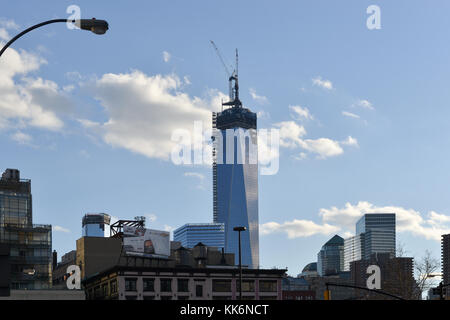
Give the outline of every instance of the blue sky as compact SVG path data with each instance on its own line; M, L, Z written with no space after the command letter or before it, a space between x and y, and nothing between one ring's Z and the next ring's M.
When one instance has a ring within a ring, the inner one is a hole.
M34 222L54 225L53 247L61 254L75 248L75 241L81 236L81 217L88 212L105 212L120 218L148 215L152 229L175 228L187 222L207 222L212 220L212 188L211 169L206 166L176 166L167 157L171 130L207 117L227 90L225 71L208 40L214 40L227 60L233 61L235 47L239 48L241 99L245 106L260 114L258 127L283 129L279 172L275 175L259 177L260 254L262 267L288 267L290 274L296 275L308 263L315 260L321 245L336 233L346 237L355 231L353 224L363 212L395 211L398 218L398 238L409 255L420 258L428 248L437 259L440 255L439 233L450 233L449 168L450 68L448 2L404 1L202 1L41 1L38 5L19 0L1 4L0 42L35 23L54 18L67 17L66 8L73 4L78 5L84 18L107 18L111 29L103 36L66 28L63 24L50 25L34 31L19 40L0 59L0 168L20 168L23 177L32 179ZM368 30L366 8L374 3L381 8L381 30Z

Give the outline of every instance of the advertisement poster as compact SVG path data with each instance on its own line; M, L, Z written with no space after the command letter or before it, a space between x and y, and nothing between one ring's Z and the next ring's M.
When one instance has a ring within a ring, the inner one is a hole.
M127 254L145 256L157 256L166 257L170 256L170 232L156 230L123 226L123 242L124 250Z

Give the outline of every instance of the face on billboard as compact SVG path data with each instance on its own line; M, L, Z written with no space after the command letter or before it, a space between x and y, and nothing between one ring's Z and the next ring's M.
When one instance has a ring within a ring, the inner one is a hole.
M156 230L139 228L135 228L124 226L123 231L124 236L123 241L124 251L128 254L146 256L170 256L170 232Z

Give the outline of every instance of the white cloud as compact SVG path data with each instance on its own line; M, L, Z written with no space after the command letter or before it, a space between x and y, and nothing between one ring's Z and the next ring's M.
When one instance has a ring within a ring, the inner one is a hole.
M294 148L302 143L301 137L306 136L306 131L304 127L300 125L293 121L282 121L284 122L275 123L274 126L280 130L280 146L290 148Z
M196 172L186 172L185 171L184 176L189 177L193 177L197 178L202 181L206 178L205 177L203 174Z
M295 116L294 117L295 120L303 120L301 119L312 120L313 118L313 117L310 113L308 109L308 108L297 105L298 106L289 106L289 109L294 112Z
M13 37L9 34L8 30L16 30L20 27L12 20L3 18L0 18L0 40L8 41ZM0 48L2 45L3 44L0 44Z
M53 225L52 227L52 231L55 232L59 232L68 233L72 232L68 229L57 225Z
M307 139L302 142L301 147L304 149L317 154L319 158L324 159L330 157L336 156L341 154L344 152L342 148L338 142L327 138L320 138L318 139Z
M60 118L60 114L65 113L70 109L70 103L63 92L56 83L40 78L34 78L25 76L31 72L39 69L41 65L47 63L44 59L23 50L19 52L12 48L8 48L2 56L0 66L0 129L23 128L30 126L48 130L60 130L64 124ZM18 82L14 79L19 77Z
M249 92L250 94L253 100L254 100L258 103L263 104L268 103L268 101L267 97L259 95L256 93L255 89L251 88L250 87Z
M20 131L17 132L11 135L11 139L15 141L20 144L26 145L31 143L33 139L32 136L29 135Z
M350 136L348 136L346 140L342 141L341 140L341 144L349 146L359 147L357 139Z
M342 115L344 115L344 116L353 118L358 119L360 118L360 116L356 114L346 111L342 111Z
M318 86L324 89L331 90L333 89L333 85L331 81L329 80L321 80L323 79L319 76L317 77L312 79L312 81L313 85Z
M308 237L316 234L329 235L338 232L340 229L337 227L328 224L324 224L320 225L312 221L308 220L301 220L295 219L291 221L287 221L281 224L275 222L271 222L265 223L260 226L260 231L261 235L266 235L274 233L286 233L289 239L301 237Z
M374 108L372 104L372 103L367 100L363 99L359 100L355 103L355 106L360 107L365 109L374 110Z
M171 54L169 52L165 51L163 51L163 54L162 52L164 62L166 62L166 63L170 61L171 57Z
M211 115L214 105L218 109L226 95L217 91L209 91L206 98L192 97L180 90L182 83L176 75L159 75L149 76L139 71L123 74L106 74L92 83L84 83L85 87L93 91L94 95L104 108L108 120L102 123L92 121L84 119L79 120L85 127L100 135L105 142L115 147L119 147L153 158L168 160L177 142L171 139L174 131L178 129L193 131L194 121L202 121L204 130L210 129Z

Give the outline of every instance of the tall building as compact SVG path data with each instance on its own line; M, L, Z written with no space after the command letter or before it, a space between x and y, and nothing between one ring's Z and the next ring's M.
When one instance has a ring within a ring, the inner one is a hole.
M51 225L41 225L33 224L31 185L31 180L24 180L20 179L20 171L16 169L7 169L2 175L0 182L0 242L9 246L10 252L11 284L11 289L47 289L51 287L52 253L52 234Z
M365 245L364 241L365 239L364 234L360 234L355 236L348 238L344 240L344 271L350 271L350 262L363 259L365 255Z
M391 258L395 257L396 247L396 222L395 213L372 213L370 214L366 214L359 219L356 224L356 236L349 238L345 240L344 259L344 270L349 271L350 262L362 259L369 259L373 253L389 253Z
M203 243L205 245L210 247L225 248L225 227L223 223L190 223L184 225L177 229L173 233L174 237L174 241L179 241L183 247L188 248L192 248L199 243Z
M442 235L441 246L441 257L442 261L441 261L443 277L442 280L444 284L450 284L450 234L445 234L447 235ZM447 287L447 290L449 290L449 287Z
M88 213L83 217L82 222L82 237L109 237L109 227L111 218L108 214L102 213Z
M232 229L237 226L245 226L247 230L241 233L242 251L242 264L247 265L251 268L259 268L259 262L258 180L257 143L257 114L243 107L239 97L238 77L235 71L230 78L230 101L222 104L228 109L213 114L213 215L214 223L224 223L225 229L225 251L235 254L237 262L239 249L238 244L238 234Z
M374 213L370 214L366 214L360 218L356 224L356 234L359 235L364 233L364 258L369 259L373 253L390 253L391 257L395 257L396 245L396 222L395 213Z
M336 235L324 244L318 254L317 269L319 276L326 276L335 274L339 274L344 268L344 239L337 235Z

